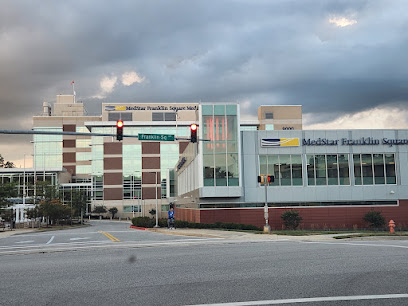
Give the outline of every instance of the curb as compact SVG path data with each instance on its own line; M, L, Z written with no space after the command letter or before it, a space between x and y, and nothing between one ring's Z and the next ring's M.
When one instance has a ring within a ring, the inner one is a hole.
M149 230L146 228L142 227L138 227L131 225L130 228L140 230Z

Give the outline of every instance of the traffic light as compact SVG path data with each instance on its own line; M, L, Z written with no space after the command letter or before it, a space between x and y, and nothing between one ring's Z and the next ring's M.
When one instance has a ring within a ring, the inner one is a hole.
M268 176L268 183L270 183L274 182L274 176Z
M197 125L195 124L191 124L190 127L191 135L190 140L192 143L196 143L197 141Z
M122 120L118 120L117 123L117 140L121 141L123 138L123 122Z

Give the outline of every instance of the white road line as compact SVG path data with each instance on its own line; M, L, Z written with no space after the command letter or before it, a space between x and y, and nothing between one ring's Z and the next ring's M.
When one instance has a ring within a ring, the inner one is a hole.
M34 240L31 240L27 241L22 241L14 242L17 244L21 244L30 243L34 242Z
M347 245L360 246L381 247L385 247L390 248L388 247L399 248L403 248L408 249L408 246L397 245L387 244L376 244L362 243L358 243L334 242L322 242L304 241L299 241L302 243L309 243L320 244L339 245Z
M74 246L78 245L97 244L106 244L110 242L106 241L90 241L84 242L78 241L80 242L74 242L58 243L54 243L50 245L47 246L47 248L49 248L57 246ZM33 248L44 247L44 244L36 244L36 245L16 246L4 246L0 247L0 252L1 250L10 249L24 249Z
M48 245L49 244L54 240L55 236L52 236L48 242L46 244Z
M76 237L74 238L70 238L71 241L81 240L86 239L90 239L90 237Z
M227 303L206 304L188 305L189 306L240 306L263 305L274 305L296 303L310 303L315 302L338 301L345 301L366 300L389 299L408 298L408 294L389 294L387 295L372 295L350 296L323 297L308 298L288 299L270 300L241 302Z

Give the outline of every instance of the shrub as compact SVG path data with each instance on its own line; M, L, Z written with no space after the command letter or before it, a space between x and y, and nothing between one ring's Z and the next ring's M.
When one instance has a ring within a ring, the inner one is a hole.
M155 224L155 220L148 217L136 217L132 219L132 222L133 226L139 227L152 228Z
M372 210L372 211L366 213L363 219L365 222L370 223L370 227L379 228L379 227L383 227L385 224L385 220L384 216L382 216L381 212Z
M281 217L283 221L286 228L294 230L297 228L302 220L302 218L296 210L289 210L282 213Z

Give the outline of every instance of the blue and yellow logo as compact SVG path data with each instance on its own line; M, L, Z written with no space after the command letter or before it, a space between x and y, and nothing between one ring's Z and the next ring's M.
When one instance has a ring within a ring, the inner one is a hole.
M261 139L261 146L264 147L278 147L295 146L299 146L299 138L282 138L278 139Z
M126 106L105 106L105 111L124 111L126 110Z

